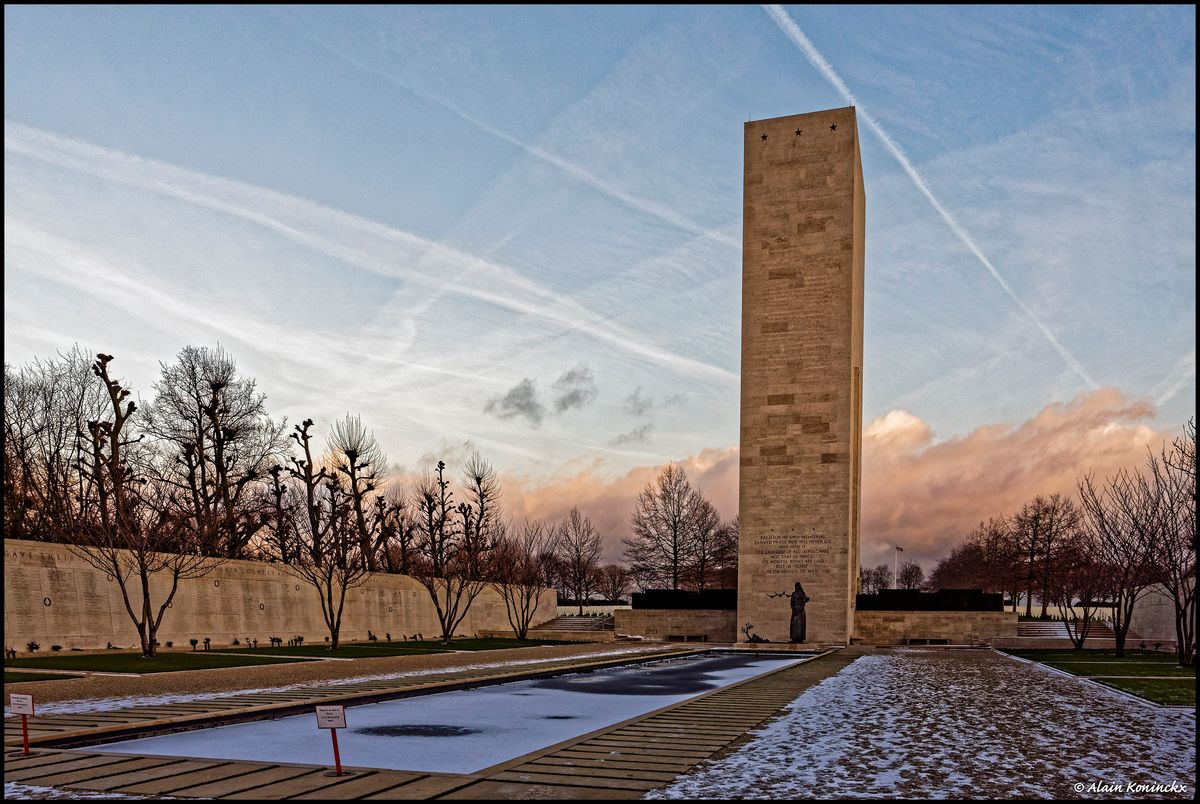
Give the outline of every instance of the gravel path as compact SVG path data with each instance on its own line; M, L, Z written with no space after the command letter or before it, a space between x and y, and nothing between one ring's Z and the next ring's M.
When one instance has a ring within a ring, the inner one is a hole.
M990 651L896 649L866 656L798 697L783 715L726 758L705 765L648 798L1087 798L1193 798L1195 773L1195 712L1158 708ZM1165 791L1137 790L1129 785L1165 785Z

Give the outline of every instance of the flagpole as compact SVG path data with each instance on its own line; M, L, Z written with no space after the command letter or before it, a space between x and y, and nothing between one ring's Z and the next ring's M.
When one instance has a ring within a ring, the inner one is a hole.
M893 585L893 589L899 589L898 580L898 553L902 550L898 545L894 545L894 562Z

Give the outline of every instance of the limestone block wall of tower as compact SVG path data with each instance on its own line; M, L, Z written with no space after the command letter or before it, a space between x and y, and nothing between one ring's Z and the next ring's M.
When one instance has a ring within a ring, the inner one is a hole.
M739 585L738 623L753 623L755 634L777 642L788 642L792 610L789 594L800 581L806 595L807 644L846 644L853 634L858 565L865 200L854 108L846 108L751 122L745 125Z

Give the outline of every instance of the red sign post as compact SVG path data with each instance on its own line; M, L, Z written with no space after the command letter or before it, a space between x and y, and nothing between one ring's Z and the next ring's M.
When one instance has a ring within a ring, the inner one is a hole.
M335 764L335 771L325 775L334 776L345 775L349 772L343 772L341 765L339 748L336 733L338 728L346 728L345 707L341 705L333 705L321 706L315 706L318 728L330 730L332 741Z
M34 715L34 704L32 695L11 693L10 696L10 707L13 714L20 714L22 723L23 747L24 755L30 755L27 718Z

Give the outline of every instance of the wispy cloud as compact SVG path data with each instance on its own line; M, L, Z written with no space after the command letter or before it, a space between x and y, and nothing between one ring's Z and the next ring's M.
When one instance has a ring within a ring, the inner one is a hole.
M389 72L371 65L354 55L332 45L292 14L290 18L296 29L317 47L343 62L386 81L417 97L440 106L480 130L510 144L546 164L550 165L599 192L631 208L699 237L707 238L740 251L742 245L739 239L720 231L706 229L679 212L665 205L635 195L576 164L539 146L526 142L496 126L473 115L453 102L405 82Z
M345 263L383 276L401 278L435 290L441 289L478 300L585 335L639 357L686 373L721 382L736 382L736 373L657 347L573 300L521 275L517 271L406 232L272 190L199 173L51 134L31 127L5 121L5 151L121 184L159 193L189 204L252 222L280 236ZM445 277L469 273L477 279L457 284Z
M1196 374L1196 352L1194 346L1189 352L1181 357L1163 379L1151 389L1150 394L1155 397L1155 405L1162 406L1173 398L1190 382L1194 381Z
M802 31L783 7L776 5L767 5L763 8L786 36L803 51L809 60L859 114L962 243L971 251L1008 296L1027 316L1059 355L1086 384L1091 390L1099 387L1081 363L1058 339L1046 323L1020 298L962 225L954 218L933 193L931 188L900 147L859 102L837 73Z

